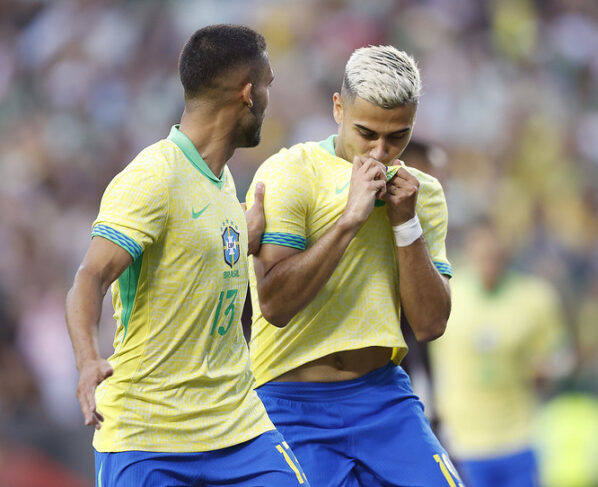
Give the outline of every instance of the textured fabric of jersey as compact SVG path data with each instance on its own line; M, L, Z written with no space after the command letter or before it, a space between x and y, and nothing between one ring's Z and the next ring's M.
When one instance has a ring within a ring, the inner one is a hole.
M260 313L255 276L250 270L251 293L254 313L250 346L252 363L258 384L262 384L305 363L334 352L373 346L395 347L394 359L398 364L407 350L399 325L398 269L396 244L385 206L377 204L372 213L349 245L333 274L314 299L282 329L269 324ZM261 244L273 244L306 249L319 239L341 215L346 205L351 174L352 164L334 154L334 143L331 137L321 143L311 142L295 145L272 156L259 167L247 196L248 206L252 202L255 183L262 180L266 185L265 202L266 227ZM443 191L437 180L415 169L407 168L420 182L417 211L432 258L441 273L451 276L451 267L446 257L445 246L447 211Z
M549 365L563 342L563 319L558 297L551 287L534 277L513 273L503 276L498 288L491 292L486 291L472 269L462 269L452 282L453 305L446 332L443 337L429 344L435 378L437 407L452 451L460 458L482 458L522 450L530 445L535 408L534 368Z
M174 126L169 137L143 150L108 186L102 199L99 215L93 225L92 235L107 238L127 250L135 260L111 287L117 327L114 340L114 353L109 359L115 373L99 386L96 394L98 409L105 417L102 428L95 433L94 446L100 453L132 450L186 452L214 450L243 442L273 428L256 394L240 320L247 287L247 229L243 211L237 199L231 174L226 166L221 178L214 176L189 139Z

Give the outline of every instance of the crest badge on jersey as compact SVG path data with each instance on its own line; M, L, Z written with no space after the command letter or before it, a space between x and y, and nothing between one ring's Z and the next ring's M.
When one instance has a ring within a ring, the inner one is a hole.
M222 235L223 244L224 258L225 263L232 267L239 260L240 254L240 243L239 239L240 235L238 231L228 222L226 222Z

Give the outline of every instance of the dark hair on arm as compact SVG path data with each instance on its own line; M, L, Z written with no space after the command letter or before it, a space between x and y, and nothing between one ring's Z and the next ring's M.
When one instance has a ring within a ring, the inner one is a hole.
M206 89L213 87L217 79L231 69L249 64L260 59L266 49L266 42L262 35L245 26L228 24L220 24L205 27L196 31L187 42L180 55L179 62L179 72L186 98L192 98Z

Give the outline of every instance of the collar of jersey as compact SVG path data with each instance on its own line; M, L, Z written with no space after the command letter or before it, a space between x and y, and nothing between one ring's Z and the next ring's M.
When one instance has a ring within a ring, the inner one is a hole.
M215 185L220 189L224 183L223 179L215 176L209 167L205 162L189 138L179 130L179 125L173 125L169 134L168 139L177 145L192 165L205 176Z
M336 136L337 135L333 134L327 138L319 142L319 144L321 147L332 155L336 157L338 157L335 152L335 146L334 141Z

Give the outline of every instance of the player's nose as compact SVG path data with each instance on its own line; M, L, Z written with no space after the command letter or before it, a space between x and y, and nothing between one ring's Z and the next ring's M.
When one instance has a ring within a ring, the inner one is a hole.
M375 142L369 153L369 156L379 161L383 162L387 159L388 155L388 151L385 144L384 140L381 138Z

